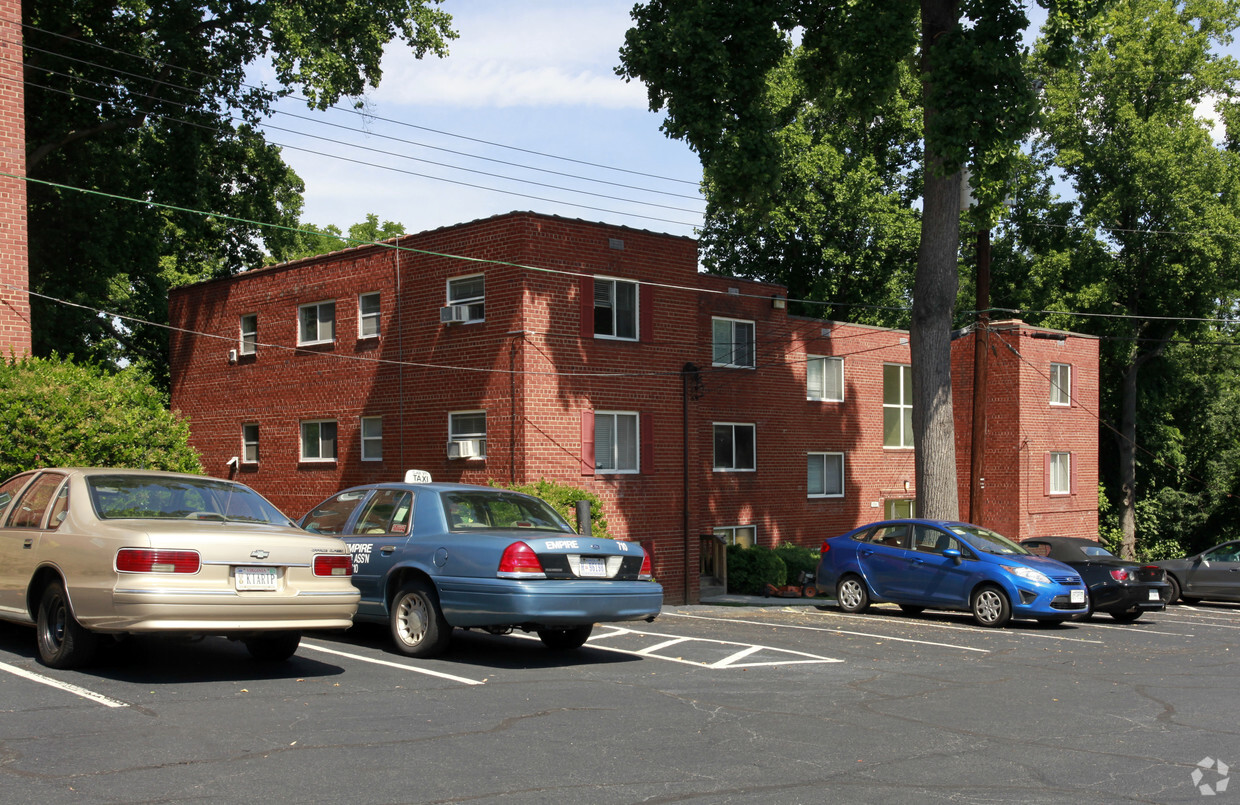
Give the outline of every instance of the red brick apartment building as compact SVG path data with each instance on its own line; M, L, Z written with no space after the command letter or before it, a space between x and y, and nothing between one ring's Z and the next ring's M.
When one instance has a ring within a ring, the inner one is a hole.
M811 545L865 522L909 512L915 495L906 332L787 315L782 287L700 274L695 240L520 211L176 289L170 301L172 405L191 418L192 439L209 473L243 479L295 517L344 485L400 479L407 468L427 469L438 480L524 482L551 479L583 487L604 500L611 533L649 546L669 602L698 600L723 542ZM1097 341L1009 322L991 332L983 521L1014 538L1048 534L1095 535L1097 522ZM973 336L958 338L953 356L963 514L969 513Z

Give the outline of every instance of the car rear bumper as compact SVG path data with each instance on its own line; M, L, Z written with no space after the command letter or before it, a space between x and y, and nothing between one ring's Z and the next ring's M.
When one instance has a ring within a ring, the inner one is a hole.
M608 622L644 620L658 616L663 600L662 586L654 582L630 582L565 580L437 579L441 608L448 623L456 627L505 626L525 625L550 628Z
M229 591L211 592L206 591L117 589L112 593L112 609L102 614L75 613L82 626L102 632L225 634L242 631L319 630L337 630L350 628L359 600L357 591L282 593L264 597L258 594L243 594Z
M1170 595L1170 585L1164 582L1154 582L1144 584L1107 586L1091 590L1094 611L1106 612L1115 611L1124 612L1136 609L1147 610L1163 610ZM1151 592L1158 594L1156 600L1150 597Z

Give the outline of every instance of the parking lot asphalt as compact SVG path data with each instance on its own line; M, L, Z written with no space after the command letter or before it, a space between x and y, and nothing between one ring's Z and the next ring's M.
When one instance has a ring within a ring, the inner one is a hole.
M1018 622L1005 629L980 629L967 613L906 614L884 605L859 615L840 612L828 599L757 598L668 607L655 622L601 625L580 651L550 652L531 636L456 632L448 654L433 660L411 660L392 651L385 629L368 627L307 636L291 662L256 664L239 645L215 638L189 644L141 639L118 644L94 667L75 672L50 670L35 662L31 629L0 625L0 780L6 802L171 802L530 803L581 801L592 803L1010 803L1227 802L1231 765L1240 764L1240 608L1228 605L1178 606L1124 625L1105 617L1057 626Z

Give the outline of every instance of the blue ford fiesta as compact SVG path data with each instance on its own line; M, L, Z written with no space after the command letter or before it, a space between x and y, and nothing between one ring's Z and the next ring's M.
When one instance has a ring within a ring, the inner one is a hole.
M1022 546L988 529L962 522L917 519L876 522L823 542L817 574L819 589L834 589L841 610L861 613L873 602L898 603L905 612L916 615L925 609L970 611L979 625L998 628L1014 618L1056 623L1088 611L1088 593L1079 573L1063 563L1031 553Z

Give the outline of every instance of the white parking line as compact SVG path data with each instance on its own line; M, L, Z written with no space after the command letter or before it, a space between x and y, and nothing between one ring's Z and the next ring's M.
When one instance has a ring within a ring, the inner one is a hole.
M468 685L484 685L486 680L475 680L433 670L341 651L317 644L305 642L304 638L299 647L373 664L396 668L401 670L428 675L453 681Z
M729 618L723 618L664 612L659 617L675 617L762 626L841 634L882 639L886 640L941 647L981 653L990 653L989 649L964 646L871 633L858 632L834 628L807 626L788 624L774 624L767 622L748 621Z
M741 665L746 668L807 664L843 663L843 660L792 650L762 645L695 637L686 637L656 632L634 630L607 624L599 624L610 630L604 633L592 635L586 645L598 650L638 657L656 659L704 668L720 669ZM669 647L682 645L691 648L696 644L704 644L742 647L736 651L717 661L709 662L664 655L655 652ZM656 644L640 649L622 649L599 644L595 641L631 636L642 637L667 638ZM744 659L762 651L795 658L740 663ZM513 633L512 637L534 640L539 639L532 635ZM665 612L660 617L670 614Z
M871 621L882 621L898 624L916 625L918 627L927 627L992 635L1001 635L1016 638L1027 637L1096 644L1100 644L1104 641L1053 634L1045 634L1023 631L1017 631L1001 628L989 628L950 624L937 623L929 620L908 618L900 619L886 619L881 616L857 615L817 610L813 613L824 617L843 618L850 618Z
M111 708L122 708L130 706L129 704L72 684L60 681L4 663L0 663L0 670L32 681L65 691Z

